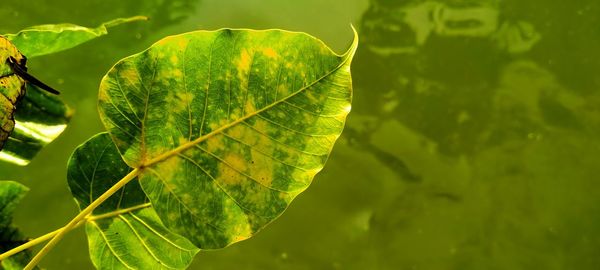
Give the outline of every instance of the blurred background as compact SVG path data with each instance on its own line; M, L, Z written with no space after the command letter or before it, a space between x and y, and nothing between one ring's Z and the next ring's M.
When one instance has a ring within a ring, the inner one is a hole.
M62 97L76 112L65 133L41 152L27 168L0 164L1 178L20 181L32 189L21 205L15 221L29 236L38 236L63 225L78 212L66 184L66 161L75 147L102 129L96 106L99 80L116 61L146 48L164 36L200 29L216 29L224 27L275 28L309 32L342 53L352 40L351 22L358 28L361 42L353 67L355 101L346 128L327 165L307 191L299 196L283 216L252 238L223 250L199 253L190 269L600 269L600 77L600 2L592 0L555 1L529 0L305 0L301 1L215 0L89 0L3 0L0 6L0 33L12 33L31 25L68 22L92 27L114 18L146 14L152 20L111 28L109 35L59 54L32 59L28 64L33 74L62 91ZM68 235L41 264L48 269L92 269L84 231L80 229Z

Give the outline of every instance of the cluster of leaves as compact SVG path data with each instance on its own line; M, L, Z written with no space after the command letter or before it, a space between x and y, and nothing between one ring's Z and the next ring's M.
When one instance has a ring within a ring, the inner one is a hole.
M107 132L98 134L76 149L68 164L68 183L84 217L71 221L73 227L85 224L92 262L99 269L185 269L200 249L219 249L248 238L281 215L294 198L309 186L313 178L323 167L336 140L341 134L351 103L352 94L350 64L357 47L357 36L347 53L337 55L319 40L306 34L276 30L262 31L224 29L216 31L199 31L165 38L144 51L119 61L102 80L99 95L99 112ZM54 38L73 43L84 39L78 35L65 34ZM50 27L40 27L20 37L34 35ZM92 33L105 33L102 27Z
M0 149L0 161L8 162L23 166L28 164L43 147L58 137L66 128L72 113L68 106L57 97L47 94L32 84L27 83L25 95L18 105L15 115L15 127L5 143ZM102 24L94 29L71 24L41 25L24 29L15 34L5 34L1 35L11 42L19 51L29 59L55 53L72 48L83 43L107 34L107 28L128 22L147 19L138 15L137 17L118 19Z
M26 166L43 147L58 137L65 129L72 115L71 109L56 96L50 95L32 84L26 83L25 96L15 105L18 107L14 115L15 121L14 129L0 148L0 161ZM60 52L107 34L107 28L128 22L147 19L138 15L137 17L118 19L103 24L95 28L88 28L72 24L40 25L27 28L15 34L6 34L0 35L11 42L7 46L16 46L21 54L26 55L28 59ZM26 238L16 227L11 224L12 216L16 206L28 191L27 187L12 181L0 181L0 252L5 252L27 242ZM31 258L31 252L27 250L5 259L1 260L0 269L22 269Z

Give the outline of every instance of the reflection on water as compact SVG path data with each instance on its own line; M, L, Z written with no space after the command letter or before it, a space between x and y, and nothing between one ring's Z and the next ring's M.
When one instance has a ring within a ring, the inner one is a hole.
M405 5L374 3L365 15L362 25L363 46L355 77L366 91L357 91L357 111L376 115L376 119L393 118L433 139L444 154L455 155L470 153L490 143L488 131L498 120L512 114L514 122L523 121L523 132L536 130L535 126L555 125L562 121L562 125L578 126L574 112L584 104L583 98L560 84L543 65L527 57L527 53L542 37L530 22L501 20L502 14L494 4L453 7L439 2L426 1Z
M527 13L564 13L563 6L548 6L517 12L513 10L524 5L507 1L407 1L373 0L361 23L362 44L355 66L356 102L346 135L348 144L360 151L367 151L384 166L397 174L397 193L372 214L369 240L381 269L509 269L554 269L598 267L600 260L588 256L600 247L598 239L600 220L597 216L599 189L589 189L600 172L595 164L598 157L598 81L595 76L585 77L586 82L569 82L578 78L556 67L556 62L567 63L586 73L593 64L575 66L581 59L564 59L563 52L549 49L561 48L567 41L557 39L563 32L553 32L550 26L562 23L548 20L548 15L526 16ZM581 26L597 20L592 14L583 13L575 19ZM597 9L596 4L569 7L581 12ZM592 35L587 41L597 45L600 35ZM588 50L589 57L597 59L598 50ZM582 47L574 41L573 50ZM589 87L577 89L576 85Z
M367 13L363 22L363 30L369 32L366 42L368 49L381 56L406 53L417 53L419 48L426 44L431 35L436 35L442 37L453 37L486 38L495 43L497 47L510 53L521 53L527 51L540 40L540 35L530 23L523 21L500 20L500 15L497 4L491 3L456 7L435 1L427 1L399 6L395 4L385 4L375 1Z

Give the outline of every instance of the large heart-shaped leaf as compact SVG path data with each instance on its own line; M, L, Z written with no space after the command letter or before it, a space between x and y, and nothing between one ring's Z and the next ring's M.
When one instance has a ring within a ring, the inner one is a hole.
M198 249L186 239L170 232L164 226L150 205L138 182L134 181L128 184L106 201L99 207L95 209L92 216L87 218L86 227L91 259L97 269L185 269L191 262ZM101 133L90 139L76 150L70 160L68 167L68 184L81 209L85 208L131 170L123 161L107 133Z
M10 181L0 181L0 254L9 250L27 241L26 239L21 233L12 223L12 215L17 205L28 191L28 188L16 182ZM0 269L9 270L14 270L23 269L31 257L30 251L26 250L1 261L0 264Z
M185 236L201 248L220 248L249 237L280 215L295 197L308 187L316 173L322 169L335 142L341 133L351 104L351 87L350 64L357 46L357 36L348 52L338 56L319 40L306 34L275 30L260 31L223 29L218 31L197 31L163 39L144 52L124 59L114 66L102 81L99 96L101 118L127 164L133 168L141 168L140 183L164 224L175 232Z
M24 29L15 34L5 34L4 36L14 44L20 51L23 54L29 58L58 52L69 49L93 39L107 34L107 28L132 21L145 20L148 18L141 16L116 19L102 24L95 28L89 28L77 25L64 23L62 24L53 24L34 26Z
M20 165L27 165L43 147L58 137L66 128L72 114L71 109L57 97L47 94L35 86L30 84L26 84L27 90L25 95L22 100L18 103L18 107L15 113L15 126L0 153L0 160L13 163Z

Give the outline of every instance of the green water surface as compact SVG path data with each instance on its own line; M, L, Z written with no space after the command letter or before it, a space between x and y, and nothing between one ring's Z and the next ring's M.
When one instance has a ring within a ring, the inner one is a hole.
M117 60L142 50L164 36L200 29L216 29L224 27L277 28L308 32L320 38L341 53L352 40L351 22L359 29L361 44L353 65L355 103L347 127L324 171L317 176L313 185L294 202L284 215L255 237L220 251L200 252L190 269L585 269L600 269L600 2L595 0L558 1L532 0L305 0L301 1L215 0L89 0L3 0L0 4L0 33L11 33L31 25L67 22L90 26L118 17L147 14L152 20L112 28L109 35L66 52L30 60L30 71L62 92L62 97L76 112L68 129L27 167L0 164L0 178L17 180L32 188L21 206L15 222L30 236L38 236L65 224L78 211L66 185L66 161L75 147L102 129L96 106L99 80ZM68 235L42 262L46 269L92 269L84 232L80 229Z

